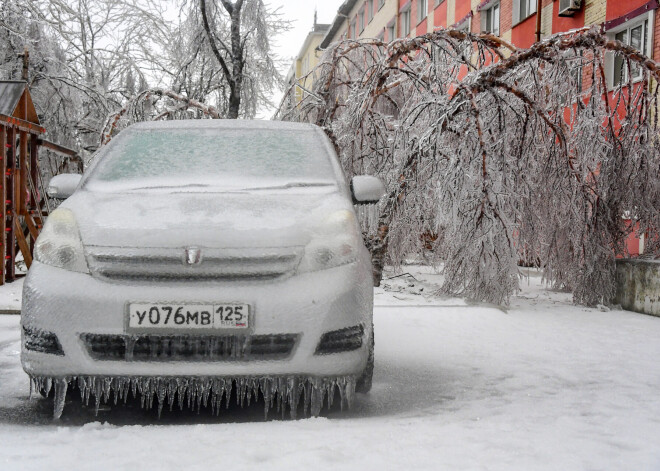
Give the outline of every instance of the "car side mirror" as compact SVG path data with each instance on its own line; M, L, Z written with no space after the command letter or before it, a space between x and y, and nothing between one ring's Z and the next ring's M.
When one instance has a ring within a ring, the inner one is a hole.
M363 176L355 176L351 181L351 190L354 204L374 204L378 202L382 196L386 195L386 190L384 184L378 177L365 175Z
M61 199L65 199L71 196L76 189L82 177L80 174L60 174L53 177L50 181L47 190L47 194L52 198Z

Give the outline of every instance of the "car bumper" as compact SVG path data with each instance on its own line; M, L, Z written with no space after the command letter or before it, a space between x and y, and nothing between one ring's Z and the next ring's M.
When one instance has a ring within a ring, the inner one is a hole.
M373 292L369 270L363 264L355 263L322 271L297 275L285 279L267 282L177 283L121 283L109 282L84 274L68 271L34 262L24 284L22 313L23 345L21 358L24 370L31 376L57 378L88 375L99 376L220 377L250 377L288 375L323 377L360 374L365 367L372 324ZM83 339L84 334L126 336L126 313L130 302L158 303L167 302L190 303L238 302L249 304L252 312L251 324L247 336L296 334L296 344L286 358L262 360L193 361L103 360L93 358ZM323 333L356 326L365 327L361 348L329 354L315 353ZM57 355L25 348L26 331L48 332L56 335L62 354Z

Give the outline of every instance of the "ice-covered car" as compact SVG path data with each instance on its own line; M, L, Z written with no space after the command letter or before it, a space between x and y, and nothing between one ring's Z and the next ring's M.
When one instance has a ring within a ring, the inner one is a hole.
M104 148L81 178L65 174L52 179L48 192L61 199L70 196L50 215L36 243L34 261L24 285L22 312L22 364L35 389L46 395L54 390L55 416L61 415L67 388L78 387L84 400L94 397L96 401L141 394L143 404L206 404L217 409L232 396L241 400L263 398L267 410L276 402L289 407L294 417L299 406L315 416L338 393L349 406L355 391L369 391L373 367L373 294L370 257L358 229L353 204L377 201L385 189L376 177L360 176L347 183L331 144L319 127L303 124L250 121L200 120L137 124L126 128Z

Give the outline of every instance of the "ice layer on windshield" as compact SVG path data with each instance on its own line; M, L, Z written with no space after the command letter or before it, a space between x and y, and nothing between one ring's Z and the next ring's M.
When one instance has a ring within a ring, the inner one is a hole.
M173 180L179 185L210 185L221 182L229 183L238 178L243 181L258 181L266 179L270 182L279 181L292 182L332 182L334 173L324 136L318 129L312 127L275 129L238 123L235 127L221 126L193 126L184 124L179 127L131 127L122 132L102 153L99 164L91 173L89 180L90 184L139 180L141 184L171 184Z

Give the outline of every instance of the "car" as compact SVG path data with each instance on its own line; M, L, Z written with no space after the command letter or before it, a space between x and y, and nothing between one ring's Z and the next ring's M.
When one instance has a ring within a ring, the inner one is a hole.
M266 411L275 404L288 408L294 418L299 408L314 416L337 395L349 407L356 392L367 392L371 386L374 356L372 271L370 254L363 243L353 204L375 204L386 191L376 176L356 176L348 183L330 141L319 127L310 124L238 120L185 120L133 124L120 132L100 151L82 176L67 174L53 177L47 193L64 201L49 216L35 245L34 260L23 286L21 364L31 379L32 389L54 397L54 416L61 416L67 391L78 387L84 401L94 398L96 406L112 397L140 396L143 406L174 404L205 405L216 411L233 396L244 402L263 398Z

